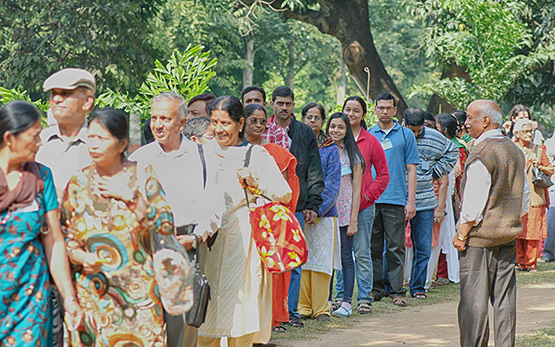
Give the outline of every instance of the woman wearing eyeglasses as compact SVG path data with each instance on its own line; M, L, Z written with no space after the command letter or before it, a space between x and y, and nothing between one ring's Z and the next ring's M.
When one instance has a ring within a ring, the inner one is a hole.
M536 272L536 268L540 244L541 240L547 237L546 206L549 206L549 200L546 188L542 188L537 186L532 183L532 167L534 166L549 176L553 175L555 171L546 154L546 148L542 145L535 145L532 140L533 134L533 123L528 119L519 119L515 122L513 130L515 138L515 142L525 155L526 159L526 171L527 179L530 190L530 209L528 213L522 217L523 231L517 236L516 261L519 265L518 271L523 271Z
M262 136L266 126L267 120L267 113L263 106L259 104L250 104L245 107L245 117L246 121L245 132L245 137L249 143L254 144L263 145L274 159L278 167L292 190L292 197L290 201L286 206L292 211L295 211L299 195L299 180L296 173L297 160L288 150L277 144L267 142ZM291 273L287 272L282 274L272 276L272 324L274 332L285 332L286 330L284 323L289 321L289 314L287 306L283 304L287 299Z

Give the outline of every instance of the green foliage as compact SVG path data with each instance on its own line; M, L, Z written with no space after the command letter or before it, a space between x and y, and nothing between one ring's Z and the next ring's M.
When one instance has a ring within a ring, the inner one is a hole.
M122 109L131 114L139 114L142 120L149 118L150 101L153 97L161 93L170 91L179 94L188 100L194 96L208 91L208 81L216 75L213 70L217 63L217 58L210 58L210 52L203 52L204 46L195 46L189 45L184 52L174 51L166 64L156 60L154 70L147 75L146 79L139 89L139 94L135 96L130 96L126 93L116 92L110 89L98 97L96 101L96 105L102 107L108 106Z
M53 0L28 0L24 1L0 1L0 80L3 86L10 88L21 87L29 92L32 97L40 97L42 81L54 72L64 67L80 67L92 72L96 75L100 90L105 83L113 88L137 88L147 72L157 53L145 39L149 34L149 21L157 12L160 5L164 0L111 1L107 0L86 1L82 0L63 1Z
M48 110L48 103L42 100L32 101L27 92L19 88L15 89L8 89L0 86L0 106L12 101L19 100L23 100L31 103L35 105L41 112L41 118L43 126L47 126L47 118L44 116Z
M526 54L520 52L531 47L532 35L530 30L518 15L524 10L523 2L501 2L489 0L442 0L444 1L432 0L428 1L414 1L414 13L423 17L439 18L429 26L426 39L427 55L434 58L438 63L448 64L452 63L466 68L468 79L458 78L431 81L414 87L411 95L420 94L428 95L435 93L446 99L456 107L463 108L474 99L483 98L501 101L513 83L521 76L539 64L553 58L555 54L554 46L539 48Z

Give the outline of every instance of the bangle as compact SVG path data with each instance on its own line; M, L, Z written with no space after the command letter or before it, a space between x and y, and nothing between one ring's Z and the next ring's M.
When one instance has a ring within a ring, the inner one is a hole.
M138 200L139 194L138 190L136 189L133 194L131 198L130 199L125 201L126 205L131 206L136 204Z
M465 241L467 238L467 236L462 236L461 234L457 233L457 238L461 241Z
M68 302L72 302L74 301L76 302L77 300L75 296L67 296L64 300L64 305L68 303Z

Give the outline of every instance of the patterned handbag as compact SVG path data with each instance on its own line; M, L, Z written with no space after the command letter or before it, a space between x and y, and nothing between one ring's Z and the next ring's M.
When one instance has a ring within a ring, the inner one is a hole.
M269 201L271 201L261 206L249 207L249 214L252 236L255 242L257 250L267 270L272 274L282 273L293 269L300 266L306 262L308 257L308 252L305 238L301 226L294 213L280 203L274 201L263 195L259 189L244 185L245 197L248 205L248 191ZM247 152L245 163L245 167L248 167L252 145Z

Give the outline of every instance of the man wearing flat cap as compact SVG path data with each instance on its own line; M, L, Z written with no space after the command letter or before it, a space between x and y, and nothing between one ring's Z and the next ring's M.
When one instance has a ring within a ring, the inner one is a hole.
M69 179L85 166L91 163L86 144L87 131L86 122L86 116L93 108L96 85L94 76L85 70L74 68L66 68L55 73L45 80L43 87L44 91L49 93L50 110L57 124L46 129L41 134L43 146L38 151L36 160L52 169L54 181L59 199Z
M55 73L45 80L43 87L44 91L49 93L50 110L57 124L42 131L41 138L43 144L37 153L36 161L41 163L51 168L59 200L61 200L63 191L69 179L81 169L91 163L86 144L87 135L86 116L93 108L96 85L94 76L85 70L73 68L66 68ZM53 313L53 347L63 347L63 300L53 285L52 287Z

